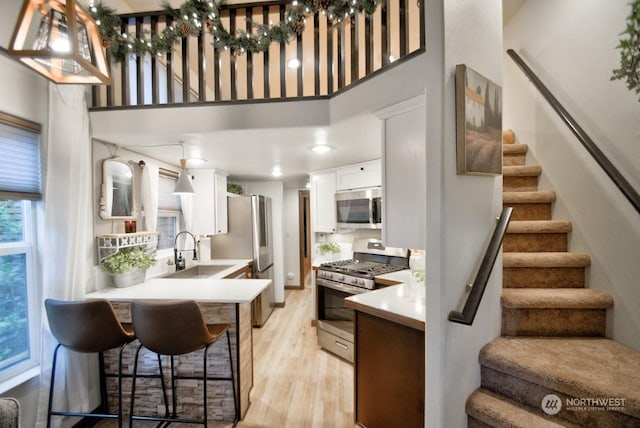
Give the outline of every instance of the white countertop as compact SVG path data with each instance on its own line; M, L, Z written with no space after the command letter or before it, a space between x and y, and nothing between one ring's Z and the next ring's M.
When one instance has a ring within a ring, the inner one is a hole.
M366 293L351 296L345 299L352 308L420 330L424 330L425 316L425 283L412 283L410 270L404 270L379 276L379 278L395 281L402 281L403 283L397 285L386 287Z
M222 303L250 303L271 283L271 279L220 279L225 276L241 269L252 260L231 260L218 259L199 263L203 265L217 265L234 264L230 268L208 278L190 279L184 278L154 278L148 279L143 283L124 288L109 288L90 293L85 296L86 299L105 299L115 301L150 300L193 300L201 302Z

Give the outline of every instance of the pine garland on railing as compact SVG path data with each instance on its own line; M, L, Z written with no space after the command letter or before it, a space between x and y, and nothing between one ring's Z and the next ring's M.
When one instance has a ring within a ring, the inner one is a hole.
M640 0L634 0L631 4L631 13L627 18L627 22L626 29L620 34L628 37L621 39L617 49L620 49L620 69L613 69L613 75L610 80L618 80L616 79L626 80L627 88L640 96Z
M121 31L122 23L115 10L104 5L101 1L90 5L89 9L100 30L104 45L116 60L121 61L131 54L141 56L148 54L160 56L171 51L173 45L186 36L199 36L203 30L214 35L214 44L216 48L230 50L233 55L240 55L246 52L265 52L272 42L288 42L304 31L307 16L321 13L328 16L329 20L335 23L354 17L356 13L363 12L370 15L374 13L382 0L304 0L300 2L296 0L287 8L284 21L274 25L251 22L253 30L249 33L240 29L233 34L223 27L218 4L213 0L188 0L175 10L166 1L163 5L164 10L173 18L173 22L158 34L151 34L148 30L141 34L132 34Z

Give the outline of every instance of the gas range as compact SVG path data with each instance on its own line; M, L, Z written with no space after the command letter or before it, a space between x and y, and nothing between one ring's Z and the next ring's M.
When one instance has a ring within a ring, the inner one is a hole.
M378 240L354 240L354 254L353 259L343 260L325 263L319 266L317 275L319 279L331 281L335 283L344 284L370 290L375 288L375 277L387 273L408 269L408 253L405 249L385 247Z
M406 269L408 267L402 266L396 266L384 263L363 261L355 259L349 259L323 264L318 269L318 277L336 282L357 286L362 288L371 289L375 288L375 277L384 274Z

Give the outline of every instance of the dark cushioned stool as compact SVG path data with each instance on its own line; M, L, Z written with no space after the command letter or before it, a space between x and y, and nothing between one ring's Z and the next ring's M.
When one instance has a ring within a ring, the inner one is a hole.
M130 426L133 426L133 420L146 420L168 422L178 422L207 425L208 421L207 413L207 381L218 380L230 381L232 383L234 403L234 427L238 420L238 410L230 339L229 332L230 324L206 324L199 307L195 301L133 301L131 308L133 327L140 344L136 353L132 387L130 419ZM167 396L161 364L159 376L161 380L166 412L164 416L150 416L134 415L134 409L135 389L139 354L143 346L153 352L162 355L170 356L171 367L172 413L168 412ZM203 381L203 419L180 419L177 415L177 398L175 381L182 379L197 379ZM207 352L210 346L226 334L229 359L230 377L207 377ZM174 363L174 356L186 354L203 349L203 372L201 377L187 376L179 376L175 374Z
M105 300L97 300L76 302L47 299L45 305L50 329L58 344L54 350L52 368L47 420L47 427L51 425L51 416L79 416L93 418L109 418L118 419L118 426L122 427L122 352L125 346L135 339L135 334L130 330L130 326L121 324L109 302ZM52 410L57 354L61 346L75 352L86 353L98 353L100 362L100 381L101 403L97 413L85 413L58 411ZM104 375L104 351L120 347L118 374L118 413L108 413Z

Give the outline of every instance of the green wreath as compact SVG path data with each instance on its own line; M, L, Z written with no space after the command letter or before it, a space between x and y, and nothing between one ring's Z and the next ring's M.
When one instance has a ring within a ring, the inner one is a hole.
M626 29L620 34L627 36L621 40L616 49L620 49L620 68L613 70L613 75L610 80L626 80L626 84L628 89L638 95L640 95L640 0L634 0L631 4L631 13L627 18L627 22Z
M121 20L114 10L104 5L101 1L90 6L90 13L98 25L104 45L116 60L122 61L131 54L142 56L146 54L159 55L170 52L173 45L183 38L191 35L198 36L204 30L214 35L214 46L219 49L230 50L233 55L240 55L246 52L265 52L272 42L287 42L303 32L307 15L326 14L333 23L352 18L358 12L363 12L370 15L374 13L382 0L304 0L300 2L296 0L287 8L284 21L273 25L268 25L252 22L252 29L250 33L240 30L232 34L223 27L220 17L219 6L214 0L188 0L175 11L168 2L163 2L163 8L172 18L172 23L156 35L146 31L142 34L121 33Z

